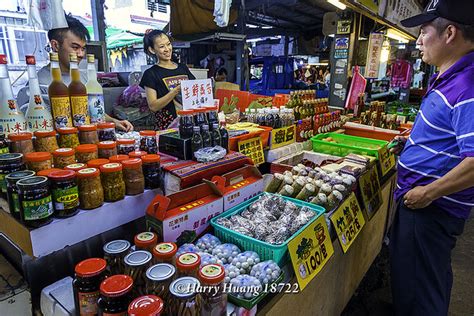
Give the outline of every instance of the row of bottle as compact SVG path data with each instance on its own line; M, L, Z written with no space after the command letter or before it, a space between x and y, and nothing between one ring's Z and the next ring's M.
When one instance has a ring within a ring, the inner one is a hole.
M201 126L193 126L193 134L191 140L192 152L194 153L199 150L203 148L213 147L218 146L222 147L228 151L228 146L229 136L227 131L225 127L225 122L221 122L221 127L216 123L212 123L212 130L209 129L209 125L205 124Z
M257 124L261 126L265 126L270 127L275 129L289 126L294 124L295 120L295 116L292 109L288 109L283 106L279 108L272 108L250 109L246 110L247 121L253 123Z
M27 69L29 81L28 85L30 94L28 109L25 117L21 111L14 97L8 72L6 55L0 55L0 133L16 133L28 130L32 132L39 131L48 131L57 128L76 126L92 123L97 123L105 121L105 114L103 92L102 86L98 83L93 54L87 54L88 68L88 81L85 86L80 80L80 75L78 67L76 54L70 54L70 64L71 82L68 87L63 83L59 66L59 58L57 53L50 53L52 82L48 88L48 94L50 99L52 114L48 110L41 95L36 69L35 57L31 55L26 56Z

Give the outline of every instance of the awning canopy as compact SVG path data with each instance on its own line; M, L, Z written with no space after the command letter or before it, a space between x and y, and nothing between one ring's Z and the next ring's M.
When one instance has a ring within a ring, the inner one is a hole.
M144 38L141 36L135 35L125 30L119 29L118 28L108 27L106 30L106 46L108 50L110 50L142 43ZM87 26L89 34L93 34L92 26Z

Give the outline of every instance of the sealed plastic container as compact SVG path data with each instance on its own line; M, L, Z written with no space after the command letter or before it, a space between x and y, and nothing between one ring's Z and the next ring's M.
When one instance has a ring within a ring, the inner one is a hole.
M23 162L23 154L19 153L7 153L5 154L0 154L0 197L7 199L7 184L5 178L8 174L18 171L25 170L25 165Z
M193 111L191 110L182 110L177 112L177 113L179 117L179 132L180 136L182 139L191 138L193 134L193 128L194 124L193 117Z
M158 244L153 248L152 253L154 257L154 262L157 263L167 263L173 265L174 267L176 263L175 260L175 256L178 249L177 245L175 243L171 242L163 242Z
M57 129L57 130L59 134L58 145L62 148L73 148L73 149L78 145L80 144L78 135L78 131L76 127L65 127Z
M128 307L132 300L133 279L126 275L122 275L113 275L105 279L100 286L100 296L98 300L99 314L104 316L109 315L126 315Z
M10 213L13 217L19 220L21 219L20 211L21 211L18 193L18 189L16 184L19 180L30 177L35 176L35 172L30 170L25 170L21 171L18 171L11 173L6 176L7 188L7 197Z
M76 147L76 158L77 162L82 163L86 163L91 160L99 158L98 157L98 146L95 144L81 144Z
M132 291L133 297L141 296L146 294L146 272L151 264L152 256L150 252L142 250L138 250L130 253L124 258L124 262L125 266L124 274L129 275L134 281L134 286Z
M147 130L143 130L145 131L140 131L140 144L139 149L146 152L150 154L156 154L158 151L157 141L156 137L156 133L155 131Z
M156 234L152 232L143 232L136 235L135 235L134 239L134 243L136 247L137 250L145 250L151 252L152 252L157 243L158 238Z
M99 141L97 129L97 125L88 124L87 125L83 125L78 127L79 133L79 140L81 144L97 144Z
M101 206L104 202L104 195L99 170L96 168L85 168L77 171L78 185L80 208L83 209L93 209Z
M176 260L177 273L177 277L182 277L186 276L197 277L201 261L200 257L197 253L187 252L178 256Z
M99 141L116 141L115 127L115 123L111 122L103 122L105 123L100 123L97 125L97 129Z
M56 171L49 174L49 180L51 184L52 197L53 201L53 206L55 210L55 216L61 218L69 217L77 214L79 205L79 194L78 187L76 179L76 173L71 170L63 170L61 171Z
M52 157L50 153L48 152L33 152L25 154L25 159L27 163L28 169L37 172L43 170L52 168Z
M71 170L76 172L83 169L87 168L87 164L83 163L77 163L73 164L70 164L63 168L66 170Z
M130 152L135 151L135 140L133 139L118 139L116 143L117 143L117 153L120 155L128 155Z
M60 171L64 169L55 168L51 168L49 169L42 170L36 173L37 176L41 176L48 177L50 173L56 171Z
M35 151L40 152L49 152L51 153L55 150L59 148L57 141L57 135L56 131L52 130L54 131L36 131L34 134L35 138L34 145Z
M125 188L125 183L123 179L122 166L120 163L108 163L100 166L101 176L102 185L104 193L104 200L107 202L112 202L120 200L124 198L126 189Z
M114 141L102 141L98 143L98 157L107 159L112 156L117 155L117 149L116 142Z
M20 133L12 133L8 135L8 139L10 140L10 152L13 153L20 153L24 155L27 153L33 152L34 148L32 138L33 134L29 132L22 132Z
M174 279L176 273L176 269L172 264L162 263L151 266L146 272L146 292L160 297L168 303L170 296L169 287L171 283Z
M40 176L33 176L18 181L17 186L19 193L19 198L21 210L21 219L25 225L32 228L36 228L50 223L54 212L52 204L52 198L49 186L48 178Z
M90 168L95 168L99 169L102 165L109 163L109 161L108 159L100 158L98 159L94 159L87 162L87 166Z
M116 155L109 157L109 162L114 163L121 163L125 160L129 160L131 158L127 155L119 154L120 155Z
M128 154L130 158L141 158L146 155L148 155L148 153L144 151L133 151Z
M59 168L61 169L70 164L76 163L75 154L75 150L72 148L59 148L53 152L53 163L55 168Z
M152 189L159 188L161 184L161 176L160 159L160 155L150 154L142 157L143 168L143 172L145 180L145 189Z
M75 308L77 315L97 315L98 311L98 307L97 302L100 295L100 284L105 279L106 261L101 258L89 258L78 263L75 267L75 277L73 281L73 287Z
M141 159L136 158L122 161L123 171L123 176L126 188L126 195L134 195L143 193L144 191L145 182L142 169L142 163Z
M109 242L103 246L104 258L107 262L107 270L109 275L122 274L124 273L124 259L127 254L130 253L130 248L131 246L129 241L123 240L114 240Z
M192 277L182 277L172 282L169 289L171 294L170 301L166 310L168 315L177 315L196 316L201 315L201 296L194 290L200 286L200 282L196 278Z
M201 315L204 316L215 316L213 315L227 316L227 295L224 291L224 285L225 271L223 266L216 264L208 264L201 267L198 274L198 278L201 284L201 285L214 289L208 292L206 291L201 294L202 296Z
M164 304L163 300L159 297L154 295L144 295L133 300L130 304L128 308L128 316L160 316L164 310Z

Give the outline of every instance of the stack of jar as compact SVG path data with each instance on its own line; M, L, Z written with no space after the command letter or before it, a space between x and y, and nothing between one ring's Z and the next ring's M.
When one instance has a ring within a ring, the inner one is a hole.
M257 124L262 126L266 126L271 127L275 129L289 126L294 124L295 120L294 114L292 109L288 109L283 106L279 108L275 108L253 109L247 110L247 117L249 122Z
M339 110L332 112L323 114L315 115L313 118L313 128L314 134L323 133L324 133L336 130L342 126L341 117L341 112Z

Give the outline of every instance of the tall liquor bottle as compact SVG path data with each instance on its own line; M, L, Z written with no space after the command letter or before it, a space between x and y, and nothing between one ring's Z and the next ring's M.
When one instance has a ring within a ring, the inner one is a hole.
M105 113L104 104L103 89L97 80L97 75L95 65L95 59L93 54L87 54L87 60L88 64L87 68L88 80L86 84L86 88L88 97L88 107L90 119L90 123L96 123L105 122Z
M29 82L29 91L30 95L28 108L26 114L26 118L28 125L28 127L31 132L40 131L48 131L54 129L53 122L51 114L45 105L41 96L41 92L39 87L39 83L36 71L36 63L34 55L27 55L26 58L27 67Z
M52 81L48 88L48 91L55 128L72 127L72 122L71 109L68 88L62 80L61 72L59 64L59 58L58 53L54 52L50 52L50 67L51 71Z
M85 85L81 82L79 68L78 70L77 55L74 53L70 53L69 56L70 62L70 66L71 82L68 87L71 105L73 121L73 125L77 127L82 125L89 124L88 109L88 102L87 91Z
M7 66L7 60L6 55L0 55L0 133L3 133L7 135L11 133L15 133L25 131L27 130L27 123L23 114L19 109L13 95L12 87L10 81Z

